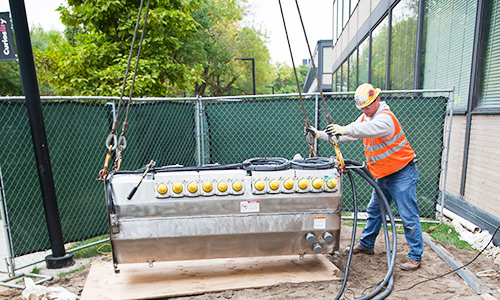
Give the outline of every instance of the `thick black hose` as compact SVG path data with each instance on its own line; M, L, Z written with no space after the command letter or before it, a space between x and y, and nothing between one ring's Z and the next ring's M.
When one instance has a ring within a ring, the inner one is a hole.
M357 298L361 300L371 299L377 295L383 288L387 290L378 299L382 299L386 297L390 292L389 286L392 289L393 274L395 263L396 254L397 248L397 235L395 222L394 217L391 212L389 204L385 196L380 188L377 184L372 178L373 178L366 168L352 168L352 170L356 172L372 186L377 194L381 210L385 208L386 210L383 216L384 232L387 237L386 243L388 243L388 231L385 217L386 213L389 217L391 224L393 236L392 245L392 251L387 251L388 256L390 252L390 260L388 259L388 270L383 280L376 289L367 295ZM354 165L360 165L358 162ZM385 286L389 283L388 287ZM388 244L385 246L388 247Z
M350 180L353 194L354 216L353 222L353 226L351 238L351 242L348 254L345 270L343 282L341 288L336 297L335 300L338 300L343 295L347 282L351 260L353 247L355 242L357 222L357 216L358 212L357 203L357 196L355 184L352 175L348 170L347 174Z

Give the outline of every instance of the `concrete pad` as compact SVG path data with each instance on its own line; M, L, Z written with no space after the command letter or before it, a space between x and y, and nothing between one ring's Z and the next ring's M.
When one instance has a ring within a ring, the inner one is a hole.
M301 260L297 254L288 256L279 256L219 259L165 262L155 262L153 268L149 268L148 264L125 264L119 265L120 273L115 274L111 262L98 262L92 265L81 296L81 300L107 299L112 300L139 299L152 299L166 297L181 296L220 291L264 287L288 282L293 283L335 280L341 279L333 274L337 269L324 255L307 255Z

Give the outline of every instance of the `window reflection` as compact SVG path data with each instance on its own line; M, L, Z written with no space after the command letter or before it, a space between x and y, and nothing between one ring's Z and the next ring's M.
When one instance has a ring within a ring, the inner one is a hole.
M342 92L347 91L347 82L348 66L347 59L342 65L342 69L341 74L342 72L341 79L341 90Z
M418 16L418 1L414 0L402 0L393 10L392 14L391 41L390 84L389 89L412 89L414 85L415 54Z
M382 22L373 30L372 35L372 45L371 76L371 83L376 87L384 89L386 88L386 79L385 81L386 73L387 48L388 28L388 17L386 16Z
M349 62L348 85L348 91L353 91L356 89L357 85L357 67L358 69L357 62L357 50L355 50L350 56L348 62Z
M364 41L360 43L359 47L358 72L358 76L359 84L365 83L369 82L369 76L368 78L369 72L369 38L365 38L365 40Z

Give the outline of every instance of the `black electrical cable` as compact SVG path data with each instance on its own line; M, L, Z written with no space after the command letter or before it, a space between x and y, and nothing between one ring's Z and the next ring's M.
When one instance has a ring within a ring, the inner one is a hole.
M420 284L434 280L445 276L458 271L459 270L466 267L475 261L487 248L492 242L495 235L498 231L500 227L499 225L494 232L490 240L486 246L469 262L466 264L460 267L454 269L443 274L424 280L420 282L416 283L408 288L402 289L394 290L395 292L406 291L411 289Z
M340 299L342 296L346 287L350 266L353 248L356 235L357 219L358 210L357 205L357 195L355 183L352 177L352 174L348 171L347 170L347 174L350 180L353 195L354 217L353 222L353 226L351 238L351 242L350 246L347 260L344 275L344 277L341 288L338 293L335 299L336 300Z
M377 194L379 203L381 210L385 208L385 212L389 217L391 225L393 237L392 242L392 251L388 248L388 270L382 282L378 286L378 287L367 295L357 298L361 300L371 299L385 289L384 293L375 299L383 299L390 293L393 283L393 276L397 247L397 235L395 221L386 198L382 191L365 166L361 168L351 168L355 172L368 182L375 190ZM384 232L387 237L388 238L388 230L384 214L383 216ZM363 166L359 163L350 161L346 161L346 165L348 162L357 166ZM386 247L388 247L388 240L386 238ZM389 257L389 252L390 254L390 260Z

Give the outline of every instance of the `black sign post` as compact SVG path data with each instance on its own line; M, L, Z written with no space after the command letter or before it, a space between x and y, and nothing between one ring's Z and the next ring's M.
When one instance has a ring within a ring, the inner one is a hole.
M10 0L10 5L13 18L13 23L16 36L22 85L25 96L25 104L27 108L37 166L42 196L48 229L50 242L52 251L52 255L47 256L45 260L48 268L53 269L57 269L73 265L74 263L73 253L66 253L64 243L53 178L48 147L41 106L40 97L33 54L26 14L24 0Z
M9 12L1 12L0 15L0 61L11 61L16 59L13 42L12 32L10 20Z

